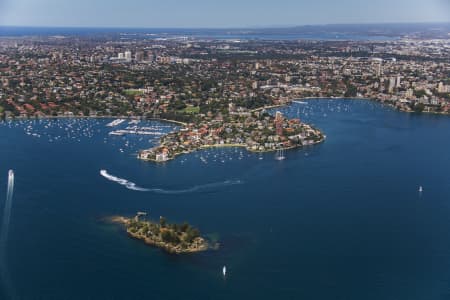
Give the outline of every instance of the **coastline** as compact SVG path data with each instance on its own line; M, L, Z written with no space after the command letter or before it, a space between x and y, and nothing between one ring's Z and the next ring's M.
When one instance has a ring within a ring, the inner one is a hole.
M287 103L274 105L266 106L265 106L251 110L250 112L254 112L264 110L277 108L281 107L285 107L290 105L296 101L309 100L356 100L373 101L382 102L371 98L361 97L295 97L290 99L286 102Z
M143 241L146 245L147 245L155 247L160 248L169 253L176 254L185 254L196 253L206 251L211 248L208 244L204 244L195 248L189 248L184 250L180 250L163 242L158 242L144 236L138 233L134 233L127 229L127 234L131 237L135 239Z
M290 150L298 148L302 148L316 145L322 143L326 140L326 135L322 135L323 138L318 141L314 141L313 143L306 145L296 145L289 147L284 147L276 149L260 150L255 150L248 148L248 146L244 144L219 144L207 145L203 145L191 151L185 151L176 153L165 161L158 161L155 159L149 159L139 158L139 154L138 157L139 159L145 161L149 161L157 163L167 162L176 158L181 155L193 153L197 151L214 148L245 148L246 151L253 153L268 153L275 152L279 150Z
M291 105L294 101L299 100L299 101L306 100L345 100L354 101L356 100L371 101L386 105L391 107L401 112L421 114L421 113L428 114L432 114L450 116L450 112L438 112L426 111L426 110L419 112L412 110L405 110L383 100L377 98L361 97L326 96L320 97L319 95L314 97L296 97L289 99L286 103L282 104L273 105L260 107L249 111L250 112L255 112L260 111L266 109L272 109L286 106ZM152 120L171 123L186 126L188 123L183 122L174 120L141 116L114 116L110 115L106 116L46 116L41 117L37 116L29 117L24 117L4 118L0 119L0 122L14 121L27 120L39 120L62 119L115 119L138 120Z
M285 103L260 107L249 111L252 112L257 112L263 110L271 110L277 108L286 107L298 101L327 100L344 100L353 101L358 100L376 102L401 112L420 115L420 113L443 116L450 116L450 113L443 112L427 111L425 110L420 112L412 110L408 110L395 105L389 101L384 101L376 98L331 96L332 97L295 97L288 99ZM322 137L319 141L315 141L307 145L296 145L288 147L283 147L275 149L259 150L251 149L247 144L222 144L202 145L197 148L186 151L175 153L169 158L167 160L161 161L151 158L141 158L138 152L138 159L145 161L150 161L159 163L169 161L174 159L180 155L185 154L189 154L203 149L214 148L225 148L229 147L244 148L248 151L254 153L264 153L275 152L278 150L288 150L297 148L301 148L306 146L319 144L325 141L326 137L322 132ZM182 126L187 126L190 124L183 122L174 120L158 118L152 118L141 116L48 116L44 117L20 118L1 119L0 122L8 122L24 120L41 120L64 119L115 119L138 120L151 120L170 123Z
M265 106L251 110L249 111L252 113L264 110L269 110L277 108L285 107L291 105L296 101L309 100L346 100L353 101L357 100L366 101L371 101L386 105L396 110L401 112L421 114L422 113L441 115L445 115L449 116L450 113L425 111L418 112L411 110L407 110L401 107L399 107L389 102L383 101L380 99L375 98L359 97L354 97L332 96L330 97L294 97L290 99L286 102L282 104L280 104ZM246 148L247 151L255 153L259 153L274 152L278 150L288 150L296 148L300 148L307 145L296 145L288 147L284 147L276 149L256 150L251 149L248 145L244 144L214 144L212 145L202 145L195 149L188 151L184 151L177 153L173 154L173 156L163 161L159 161L155 159L149 158L142 158L138 154L138 158L145 161L150 161L159 163L169 161L174 159L178 156L182 154L188 154L202 149L215 148L237 147L242 148ZM315 145L324 142L327 136L322 133L322 137L319 141L315 141L310 145Z
M169 225L166 227L150 221L140 219L141 216L145 216L147 214L138 212L138 214L133 218L129 218L121 216L112 216L102 219L106 222L113 224L117 224L125 227L127 235L134 239L142 241L147 245L161 249L172 254L188 254L206 251L210 249L218 249L218 244L214 245L210 245L205 238L198 236L194 238L189 242L185 243L181 243L174 244L173 242L161 240L159 235L146 234L148 229L144 231L138 230L137 231L133 229L135 224L140 224L144 226L158 226L159 230L163 233L167 231L172 232Z
M390 107L398 111L407 113L420 114L430 114L446 116L450 116L450 112L441 112L427 111L425 110L421 111L407 110L397 106L389 102L389 100L382 100L377 98L359 97L346 97L338 96L340 97L333 96L328 97L305 97L295 98L289 99L288 103L281 105L267 107L264 109L269 109L273 108L286 106L291 105L294 101L299 100L299 101L306 100L344 100L353 101L358 100L376 102ZM260 110L264 108L259 108Z
M188 124L183 122L174 120L158 118L150 118L142 116L46 116L44 117L31 117L23 118L19 117L4 119L0 119L0 122L18 121L33 120L43 120L66 119L116 119L137 120L151 120L170 123L185 126Z

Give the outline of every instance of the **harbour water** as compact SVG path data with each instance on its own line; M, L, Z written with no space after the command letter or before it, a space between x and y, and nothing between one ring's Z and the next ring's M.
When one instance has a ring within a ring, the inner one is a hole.
M295 103L280 110L290 117L297 117L323 130L328 137L324 143L312 147L285 151L285 160L275 160L275 153L253 154L239 148L210 149L182 156L161 165L136 160L136 152L157 143L161 133L177 130L175 125L153 121L141 122L138 126L153 128L155 135L108 135L111 131L129 126L126 122L113 129L105 125L113 120L102 119L14 121L0 123L0 208L5 207L9 168L14 170L15 182L5 249L8 283L3 282L0 298L13 294L22 299L372 299L445 299L450 296L450 138L450 117L401 113L377 103L360 100L308 100L306 104ZM155 219L164 216L170 221L187 221L222 244L219 250L183 256L170 255L128 237L121 227L103 222L102 218L113 215L132 215L143 210Z
M175 39L186 38L224 40L271 40L275 41L284 40L316 40L341 41L345 40L362 41L382 41L398 39L401 35L397 33L393 36L392 32L382 35L379 30L369 29L360 25L347 28L338 26L327 28L320 26L316 28L309 27L299 31L286 29L287 30L260 30L238 29L233 30L223 29L199 29L161 28L157 29L145 28L93 28L85 27L81 28L33 27L0 26L0 36L7 37L36 36L53 36L57 35L68 36L120 36L121 38L144 39ZM402 30L411 30L411 25L405 29Z

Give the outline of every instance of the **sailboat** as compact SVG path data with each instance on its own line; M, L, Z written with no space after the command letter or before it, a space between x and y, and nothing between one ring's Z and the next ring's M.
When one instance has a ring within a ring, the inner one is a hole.
M285 159L284 151L286 150L282 149L278 149L277 152L275 159L280 161Z
M226 271L227 273L226 266L223 266L222 272L224 277L225 275L226 277Z
M423 187L421 185L419 188L419 192L422 193L423 191Z

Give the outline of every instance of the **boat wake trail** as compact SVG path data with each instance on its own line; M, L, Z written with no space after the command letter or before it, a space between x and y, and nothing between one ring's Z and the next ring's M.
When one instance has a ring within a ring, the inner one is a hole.
M108 173L106 170L101 170L100 174L107 179L122 185L131 190L143 192L151 192L161 194L180 194L198 192L196 191L212 189L226 186L230 186L234 185L243 184L243 181L239 180L228 180L220 182L212 183L201 185L194 186L189 188L177 190L172 190L157 188L143 188L138 186L134 183L125 179L117 177Z
M144 192L150 191L148 189L142 188L138 186L134 183L129 181L128 180L117 177L110 174L105 170L101 170L100 173L102 176L109 180L117 183L124 186L129 189L132 190Z
M3 220L0 233L0 253L2 257L4 254L4 249L6 245L9 229L10 220L11 216L12 201L14 188L14 172L10 169L8 179L7 193L3 216Z
M15 299L15 292L13 288L12 282L9 274L7 262L7 244L11 215L12 203L14 188L14 173L11 169L8 174L8 179L7 192L3 215L3 217L0 234L0 284L4 287L3 292L7 299ZM2 295L1 291L0 295Z
M227 180L225 181L207 184L202 185L194 186L190 188L178 190L170 190L155 188L150 189L146 190L148 191L161 194L178 194L191 193L196 192L201 190L205 190L217 188L227 186L242 184L243 182L240 180Z

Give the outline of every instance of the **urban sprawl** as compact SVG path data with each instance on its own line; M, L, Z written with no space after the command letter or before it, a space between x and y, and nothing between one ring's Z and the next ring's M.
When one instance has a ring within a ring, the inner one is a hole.
M139 159L166 161L181 153L187 153L204 147L227 146L242 146L251 151L271 151L313 144L323 141L324 134L298 119L286 119L280 112L274 116L266 112L267 108L285 105L296 99L322 97L366 98L385 103L406 112L450 114L450 39L402 39L387 41L325 41L213 40L178 37L156 39L120 35L114 38L63 36L15 38L0 38L0 119L64 117L109 117L152 118L179 121L182 125L181 130L162 136L160 146L140 152Z

